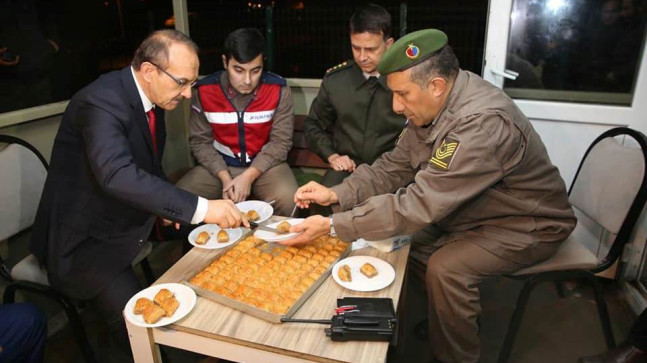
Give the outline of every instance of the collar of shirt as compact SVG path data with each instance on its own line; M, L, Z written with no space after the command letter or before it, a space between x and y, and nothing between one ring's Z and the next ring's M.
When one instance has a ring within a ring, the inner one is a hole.
M368 78L374 75L374 76L378 77L378 82L383 88L388 90L386 83L386 77L382 77L377 72L374 74L370 74L363 72L356 63L353 66L354 68L351 73L350 77L352 83L355 87L355 89L359 89L368 83Z
M364 78L368 80L369 77L374 76L378 78L380 77L379 71L378 73L377 71L370 74L362 71L362 73L364 77Z
M150 100L146 95L138 82L134 69L131 66L131 73L135 82L139 95L141 99L145 114L148 111L155 106L153 104Z

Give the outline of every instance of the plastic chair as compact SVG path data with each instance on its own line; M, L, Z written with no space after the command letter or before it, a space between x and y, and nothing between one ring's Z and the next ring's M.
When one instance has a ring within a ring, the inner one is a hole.
M608 269L617 261L630 238L647 199L647 139L643 133L627 128L621 127L606 131L593 141L584 155L576 173L569 192L569 200L575 209L579 224L573 233L553 256L544 261L516 272L508 277L523 279L524 284L519 294L498 361L507 363L531 292L540 282L551 281L558 283L564 280L582 280L592 285L604 337L608 348L613 348L615 344L606 303L603 296L599 282L594 275ZM607 237L611 247L606 255L601 260L587 246L597 245L602 237Z
M0 186L0 241L4 241L21 232L30 228L33 224L47 174L47 162L37 149L22 139L6 135L0 135L0 144L8 144L6 148L0 150ZM49 283L47 273L38 262L34 255L30 254L10 269L6 266L4 260L0 256L0 273L10 284L6 287L3 297L3 303L14 303L16 291L22 290L48 297L60 305L64 310L68 318L75 338L80 347L85 360L89 362L95 362L96 358L87 338L85 330L76 307L71 299L52 288ZM151 285L155 280L149 263L146 257L153 250L150 241L132 263L134 265L141 264L145 276Z

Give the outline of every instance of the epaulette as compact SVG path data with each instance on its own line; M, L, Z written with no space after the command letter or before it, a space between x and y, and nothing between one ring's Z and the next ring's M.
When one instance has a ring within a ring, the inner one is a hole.
M343 62L328 69L327 68L326 75L328 75L338 71L342 69L344 69L350 66L352 66L352 62L348 61L345 61Z

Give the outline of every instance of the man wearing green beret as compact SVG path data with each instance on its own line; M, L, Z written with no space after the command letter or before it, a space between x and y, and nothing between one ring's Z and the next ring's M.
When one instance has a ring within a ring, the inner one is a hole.
M322 184L330 187L338 184L355 170L357 165L374 162L382 153L393 149L397 137L405 126L405 117L394 112L391 107L392 95L386 83L386 77L377 72L377 66L383 54L395 42L391 36L391 16L383 7L373 4L368 4L357 9L350 19L350 41L354 60L347 61L328 70L322 81L317 97L313 100L309 114L304 124L304 132L309 144L309 148L330 165L322 179ZM330 214L330 207L316 208L316 212L325 215Z
M551 163L541 139L525 116L503 92L474 74L461 69L444 33L433 28L409 34L397 41L384 55L378 67L379 73L387 75L388 86L393 92L393 110L408 117L408 125L393 151L384 154L372 166L362 165L341 184L330 188L312 182L296 190L295 201L302 208L314 203L333 206L333 217L312 216L290 230L303 233L283 244L304 243L324 234L335 233L342 240L351 241L361 237L374 240L415 232L411 255L412 268L424 271L428 297L429 337L434 358L444 362L477 362L480 356L478 330L480 309L478 285L487 277L510 273L550 257L574 229L576 222L562 178ZM438 233L432 238L428 232L433 227Z

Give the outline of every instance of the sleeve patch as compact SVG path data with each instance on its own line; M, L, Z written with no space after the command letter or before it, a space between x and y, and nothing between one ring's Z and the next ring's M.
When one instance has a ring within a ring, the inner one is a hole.
M460 143L456 140L445 138L440 146L433 152L432 157L428 160L431 166L439 170L445 171L450 169L451 164L454 157L458 151Z

